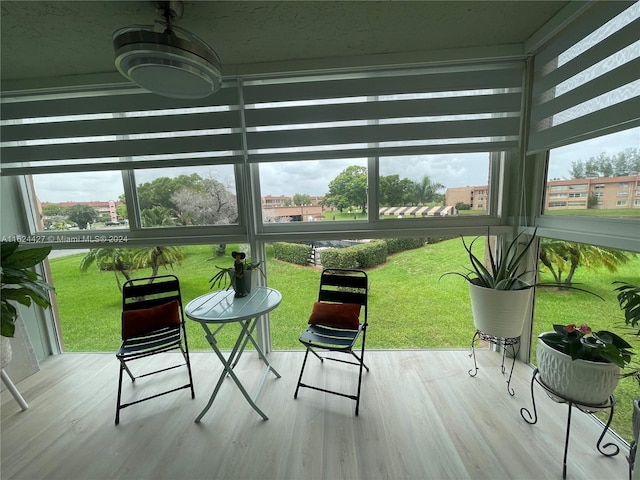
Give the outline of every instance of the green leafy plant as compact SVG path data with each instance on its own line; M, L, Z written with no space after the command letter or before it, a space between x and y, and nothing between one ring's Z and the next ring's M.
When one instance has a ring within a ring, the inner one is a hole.
M41 262L47 257L51 250L51 246L19 250L19 242L3 242L0 250L1 262L1 328L0 335L13 338L15 330L15 324L18 314L16 303L29 307L34 302L42 308L47 308L51 306L49 295L49 291L53 289L35 272L31 268Z
M634 329L639 328L635 335L640 337L640 287L627 282L617 281L612 283L619 286L613 289L617 292L617 298L620 308L624 312L625 324ZM633 377L640 385L640 367L637 360L636 360L632 371L625 373L624 377Z
M613 289L617 292L617 298L619 305L625 316L625 323L634 328L639 327L640 319L640 287L627 282L617 281L612 283L614 284L621 285ZM640 328L636 334L640 337Z
M527 255L536 238L534 233L523 248L518 248L519 241L524 232L521 232L511 241L501 255L495 255L489 248L489 267L485 266L483 261L478 258L472 251L475 242L484 237L478 236L468 244L462 236L463 246L467 252L471 267L467 272L447 272L440 277L448 275L457 275L476 285L497 290L520 290L533 287L521 279L531 271L522 268L526 265ZM487 232L487 241L489 238L489 232Z
M475 242L484 237L478 236L468 244L462 236L463 245L467 253L471 266L466 272L445 272L440 278L447 275L457 275L463 277L469 282L481 287L498 290L524 290L539 286L556 286L561 288L577 290L592 294L604 300L601 296L587 290L573 286L551 282L529 283L523 280L532 271L525 268L529 252L535 242L537 229L536 228L527 243L518 242L525 232L519 232L500 254L494 255L492 249L488 248L489 263L488 267L472 251ZM488 242L490 235L489 230L486 237Z
M232 275L234 275L234 267L221 267L216 265L215 268L219 270L214 275L209 281L211 289L224 289L228 290L232 285ZM261 266L261 262L254 262L249 260L244 263L244 270L247 271L258 270L264 278L267 278Z
M575 324L562 325L553 324L554 331L541 334L539 338L552 348L569 356L574 360L578 359L606 363L613 363L622 368L631 362L632 346L621 337L612 332L604 330L594 332L586 323L579 326Z

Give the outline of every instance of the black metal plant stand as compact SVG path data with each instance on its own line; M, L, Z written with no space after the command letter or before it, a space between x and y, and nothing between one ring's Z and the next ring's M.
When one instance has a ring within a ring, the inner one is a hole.
M601 410L609 409L610 413L605 427L596 444L597 450L603 455L609 457L616 456L619 452L619 446L611 442L601 445L603 439L611 424L614 412L615 398L612 394L606 403L598 405L586 404L569 399L556 392L543 383L539 376L539 372L537 368L533 371L531 383L531 394L533 409L533 416L527 408L521 408L520 412L523 419L528 423L534 425L537 421L537 414L534 393L534 384L537 382L546 392L551 399L558 403L568 403L568 411L564 450L562 479L566 479L567 461L568 447L571 424L571 417L572 407L576 407L581 411L589 414ZM603 450L613 446L613 451L608 453Z
M502 346L502 359L501 370L502 374L505 374L505 358L507 353L511 354L512 360L508 381L507 379L507 391L513 397L515 393L510 384L517 355L520 345L520 337L513 337L505 338L493 336L477 330L472 338L471 347L471 352L470 357L472 357L474 362L474 369L469 370L469 375L473 377L477 376L478 368L475 353L475 343L477 339L483 340L495 345Z

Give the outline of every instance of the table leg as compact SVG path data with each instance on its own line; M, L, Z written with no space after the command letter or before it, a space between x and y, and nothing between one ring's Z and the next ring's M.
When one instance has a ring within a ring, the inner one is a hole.
M257 319L241 322L242 330L228 358L225 357L217 346L215 335L207 329L207 339L211 346L223 365L224 369L212 394L206 406L194 421L198 424L212 405L225 377L229 375L240 390L247 401L252 407L264 420L268 420L268 416L259 408L255 402L265 380L266 375L270 370L279 378L280 374L271 366L253 338L252 335ZM236 375L233 370L240 358L249 339L256 348L260 356L267 365L267 369L262 379L257 393L255 399L252 399Z

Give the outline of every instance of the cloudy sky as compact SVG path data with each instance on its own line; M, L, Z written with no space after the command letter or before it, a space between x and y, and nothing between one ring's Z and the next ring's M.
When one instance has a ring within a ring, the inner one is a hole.
M454 154L381 160L381 175L397 174L402 178L419 180L425 175L447 187L487 185L488 165L488 154ZM262 195L284 195L291 196L297 193L320 195L327 193L329 182L350 165L366 165L366 159L347 159L346 160L314 161L263 164L260 168ZM94 172L39 175L33 176L38 198L44 202L115 200L123 193L121 172ZM640 148L640 127L629 130L552 150L548 178L568 178L572 161L589 159L602 153L613 155L627 148ZM160 176L174 176L196 172L204 177L211 175L223 182L229 182L233 177L232 166L218 167L198 167L167 169L153 169L138 171L135 177L138 183L148 182Z

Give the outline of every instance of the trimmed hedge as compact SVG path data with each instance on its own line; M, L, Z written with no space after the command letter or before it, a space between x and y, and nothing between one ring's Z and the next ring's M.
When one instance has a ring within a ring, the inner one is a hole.
M387 246L389 254L392 254L407 250L423 247L427 239L423 238L400 238L398 239L386 239Z
M328 248L320 251L320 261L323 268L357 268L357 255L354 247L348 247L344 248Z
M370 242L345 248L332 248L320 251L320 259L321 263L324 268L370 268L385 263L388 253L387 243L383 240L375 240Z
M280 242L273 243L273 257L276 259L299 265L308 265L312 252L312 248L310 245L294 243Z

